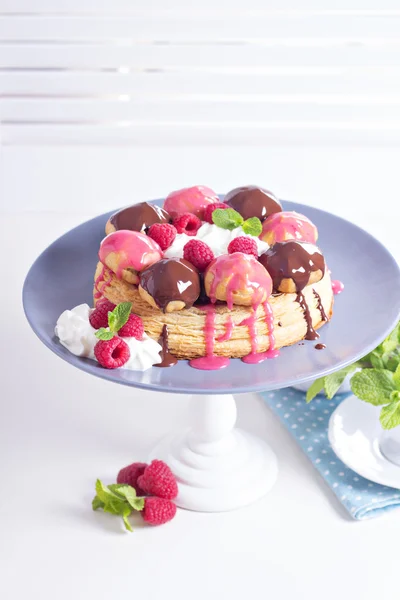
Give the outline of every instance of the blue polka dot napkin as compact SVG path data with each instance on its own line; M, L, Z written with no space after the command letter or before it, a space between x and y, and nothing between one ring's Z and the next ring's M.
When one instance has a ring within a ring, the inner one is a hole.
M261 393L261 396L294 438L345 508L354 519L363 520L375 517L394 508L400 507L400 490L381 485L371 482L357 474L346 466L334 453L328 441L328 426L330 415L346 395L339 395L332 400L328 400L322 396L318 396L308 405L305 401L305 393L291 388L284 389Z

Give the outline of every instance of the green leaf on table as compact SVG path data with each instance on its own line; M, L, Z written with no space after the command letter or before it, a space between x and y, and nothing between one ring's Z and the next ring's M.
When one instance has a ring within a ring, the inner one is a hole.
M391 429L400 425L400 399L396 400L387 405L382 407L380 414L380 420L381 424L384 429Z
M325 376L324 381L325 387L325 391L328 399L332 399L337 392L347 376L355 370L359 366L357 362L344 368L329 375Z
M108 501L105 505L103 509L105 513L106 512L115 515L122 515L125 505L126 507L126 502L122 499L117 498L119 499L112 499Z
M253 217L249 218L243 223L242 228L244 232L244 233L257 237L261 234L262 230L262 225L260 219L257 217Z
M108 321L110 330L115 333L127 322L131 311L132 306L132 302L123 302L118 304L113 311L108 313Z
M390 401L390 396L395 387L393 380L393 375L391 371L383 369L366 369L354 374L351 380L351 388L354 394L359 398L376 406L386 404Z
M136 491L134 488L126 484L113 484L109 486L113 491L119 495L125 500L126 500L131 507L136 510L142 510L144 502L142 499L137 498Z
M391 370L389 371L395 372L397 368L400 363L400 347L397 347L395 351L389 354L384 354L382 358L386 369Z
M95 333L95 335L98 339L103 340L109 340L113 338L115 334L114 333L114 332L109 330L105 328L99 328Z
M123 508L122 516L125 527L128 531L133 532L133 530L129 521L128 518L130 516L131 512L131 508L127 505Z
M314 381L307 391L306 396L306 402L308 403L312 401L324 388L325 377L322 377Z
M243 223L243 218L238 212L231 208L226 209L217 209L213 211L212 215L212 219L213 223L220 227L224 229L232 230L242 225Z
M105 504L101 501L97 495L93 498L92 503L92 509L95 510L96 510L100 508L104 508Z
M117 495L111 490L102 483L101 480L97 479L95 485L96 493L99 499L106 504L111 500L114 499L120 500L119 496Z
M380 369L384 369L385 367L382 355L377 351L374 351L369 354L369 359L373 368Z

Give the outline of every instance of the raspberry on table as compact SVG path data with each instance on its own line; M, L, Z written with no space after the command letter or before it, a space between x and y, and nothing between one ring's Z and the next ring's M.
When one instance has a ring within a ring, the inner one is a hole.
M130 351L128 346L125 341L115 335L111 340L99 340L94 347L94 353L97 360L102 366L108 369L114 369L122 366L130 359Z
M167 499L156 497L145 498L144 504L144 508L141 514L145 522L151 525L161 525L173 519L176 513L176 505L171 501Z
M147 233L147 235L157 242L161 249L165 250L170 247L175 239L177 232L176 228L172 225L167 223L162 224L160 223L156 223L151 225Z
M181 215L174 220L173 224L176 229L177 233L184 233L190 236L195 236L202 223L198 217L191 213L186 213Z
M203 220L213 225L212 214L216 209L226 209L231 208L226 204L221 202L217 202L213 204L209 204L204 211Z
M178 493L178 488L176 479L168 465L162 461L155 459L151 463L144 471L144 472L138 479L138 484L147 494L170 500L175 498Z
M146 463L136 462L121 469L118 474L117 479L117 484L125 484L129 485L135 489L138 496L142 496L146 494L144 492L140 487L137 482L138 478L142 475L145 469L148 465Z
M256 240L249 237L241 236L232 240L228 246L228 253L232 254L236 252L241 252L245 254L253 255L258 259L258 252Z
M121 327L118 332L118 335L122 337L133 337L140 341L143 337L144 331L144 325L142 319L137 315L131 313L126 324Z
M213 252L209 246L204 242L200 240L194 239L186 243L183 250L183 255L184 259L188 261L201 272L203 272L214 258Z
M108 327L108 312L112 312L115 308L115 305L106 299L104 298L98 301L95 308L91 313L89 317L89 321L93 328L98 329L102 327Z

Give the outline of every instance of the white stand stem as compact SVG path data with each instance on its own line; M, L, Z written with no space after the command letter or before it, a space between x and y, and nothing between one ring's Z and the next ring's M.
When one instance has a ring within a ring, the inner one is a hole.
M275 454L264 441L234 427L236 420L236 405L233 395L193 395L191 401L191 427L183 433L174 435L162 440L151 453L151 459L156 458L164 460L171 468L178 480L179 494L176 500L177 505L190 510L214 512L231 510L249 504L258 499L268 492L276 481L278 470Z

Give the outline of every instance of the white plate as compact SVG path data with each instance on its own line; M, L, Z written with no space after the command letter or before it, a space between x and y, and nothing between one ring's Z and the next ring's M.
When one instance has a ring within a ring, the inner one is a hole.
M328 436L333 449L339 458L350 468L363 477L374 482L395 488L400 488L400 467L387 460L383 455L380 449L380 444L383 434L379 419L380 408L361 401L354 396L349 396L336 409L332 414L329 423Z

